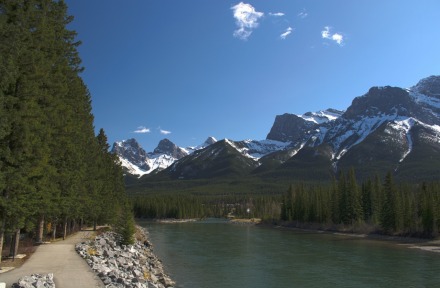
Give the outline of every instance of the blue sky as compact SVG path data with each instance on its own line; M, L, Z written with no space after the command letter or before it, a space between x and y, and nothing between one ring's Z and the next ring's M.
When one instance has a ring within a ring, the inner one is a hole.
M152 151L161 139L167 138L182 147L199 145L209 136L236 140L253 139L264 140L277 115L287 113L301 114L328 108L346 110L354 97L362 95L372 86L388 85L409 88L422 78L440 74L440 1L354 0L337 1L321 0L310 1L276 0L241 1L218 0L131 0L127 1L105 0L67 0L69 13L76 18L69 28L78 31L78 39L83 42L79 49L85 70L82 76L92 95L96 129L105 128L110 143L135 137L147 151Z

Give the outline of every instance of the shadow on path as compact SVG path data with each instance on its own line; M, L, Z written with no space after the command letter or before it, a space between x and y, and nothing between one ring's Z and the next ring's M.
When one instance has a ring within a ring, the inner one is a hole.
M105 287L101 280L94 273L84 260L75 251L75 244L87 240L94 235L94 231L90 230L83 230L71 236L65 240L58 241L53 243L40 245L30 259L29 259L20 267L5 273L0 274L0 282L6 282L6 287L9 287L21 277L35 273L42 274L53 273L56 286L60 288L74 288L85 287L89 288L100 287Z

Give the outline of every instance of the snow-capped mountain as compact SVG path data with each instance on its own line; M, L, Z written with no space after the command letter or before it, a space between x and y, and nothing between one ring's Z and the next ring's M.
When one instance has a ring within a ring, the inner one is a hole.
M343 111L339 111L335 109L328 109L316 112L310 112L300 115L285 113L285 114L276 116L275 121L267 137L268 140L273 140L283 142L291 142L295 145L307 141L314 129L320 125L325 125L330 122L334 121L343 115Z
M191 154L196 151L207 147L217 142L217 139L211 136L205 140L205 142L197 146L193 147L188 147L184 149L187 153L187 154Z
M432 131L434 135L437 133L440 123L440 99L435 97L440 93L440 87L436 86L440 81L440 77L432 77L421 80L415 87L407 89L387 86L385 87L373 87L365 95L355 98L352 104L342 116L335 121L331 128L320 129L316 136L318 140L313 144L316 146L323 143L328 143L332 146L334 154L334 160L338 160L349 150L354 146L364 141L370 134L383 125L388 125L388 129L398 130L400 135L404 135L410 144L412 140L411 131L415 124L420 125ZM429 95L423 94L419 91L431 91ZM424 87L431 87L428 90ZM404 145L403 141L398 141ZM405 152L406 155L410 153Z
M397 174L408 174L422 162L440 166L440 76L432 76L422 80L416 85L407 89L387 86L383 87L373 87L364 95L354 99L350 107L343 113L336 117L320 122L312 119L313 113L307 113L301 116L288 114L277 116L273 127L268 136L274 138L292 139L292 146L297 148L290 162L290 167L295 163L297 169L305 167L305 163L313 162L313 154L327 157L332 166L333 171L354 167L362 174L368 175L376 172L393 171ZM311 154L297 152L304 148L315 152ZM308 122L300 121L307 118ZM421 165L426 168L431 165ZM310 126L311 121L316 124Z
M132 139L124 140L113 144L112 152L117 154L120 160L121 165L127 173L140 177L146 174L149 174L154 171L159 171L165 169L177 160L189 154L183 149L177 146L168 139L161 140L153 152L147 153L133 137Z
M204 149L218 142L214 137L208 137L206 141L198 146L183 148L179 147L167 139L161 140L153 152L146 153L135 139L130 139L114 143L112 151L118 154L122 165L127 173L140 177L144 175L152 173L153 171L157 172L165 169L171 165L176 161L187 156ZM288 142L283 142L272 140L263 140L259 141L253 140L235 141L224 139L227 143L245 157L250 159L258 164L258 159L265 155L269 154L273 152L285 149L292 143Z
M130 139L114 143L111 151L120 157L122 166L127 168L130 174L138 174L142 171L147 171L151 169L149 162L150 159L148 158L147 153L139 144L135 138Z
M216 176L248 173L255 175L262 173L276 177L281 175L301 179L328 179L331 173L354 167L359 177L368 177L376 173L382 175L388 171L394 171L396 175L408 178L434 178L440 176L440 76L432 76L421 80L416 86L405 89L397 87L373 87L362 96L355 98L345 112L331 109L297 115L288 113L276 116L274 123L265 141L250 140L236 141L226 139L219 141L211 137L201 145L194 147L180 148L166 139L151 153L145 153L132 139L115 144L114 148L129 173L141 175L164 169L162 176L166 174L173 178L211 178Z

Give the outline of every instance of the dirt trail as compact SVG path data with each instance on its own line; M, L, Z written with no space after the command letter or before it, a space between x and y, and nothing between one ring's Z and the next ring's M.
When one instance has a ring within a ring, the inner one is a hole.
M36 273L42 274L53 273L55 283L57 288L74 288L83 287L88 288L101 287L105 287L100 279L94 273L84 260L76 252L74 248L75 244L87 239L94 234L92 231L80 231L65 240L39 246L33 255L20 267L5 273L0 273L0 283L6 282L6 287L9 287L21 277L26 275L30 275Z

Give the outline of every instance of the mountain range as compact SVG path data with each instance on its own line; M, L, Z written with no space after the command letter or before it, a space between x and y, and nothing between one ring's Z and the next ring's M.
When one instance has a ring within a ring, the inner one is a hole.
M399 178L411 181L429 180L438 179L440 175L440 76L431 76L420 81L414 86L409 88L389 87L373 87L364 95L354 98L351 105L344 111L330 109L298 115L288 113L276 116L274 123L265 140L251 140L235 141L227 139L216 141L212 136L199 146L183 148L179 147L167 139L162 140L153 152L146 153L134 139L114 143L112 150L117 153L127 174L135 175L142 178L142 183L159 179L212 179L254 177L261 179L294 179L300 181L327 181L339 171L355 168L357 176L363 179L391 171Z

